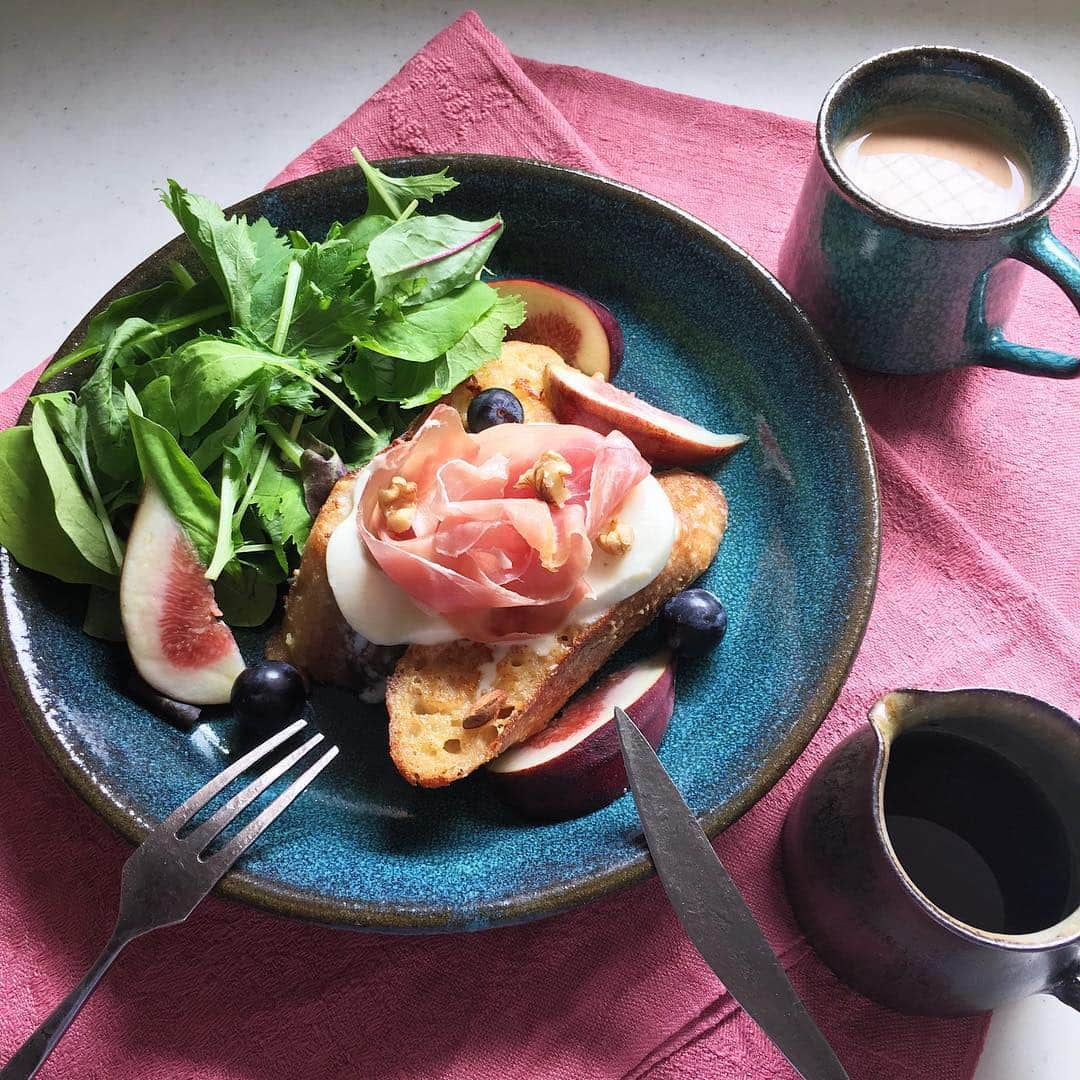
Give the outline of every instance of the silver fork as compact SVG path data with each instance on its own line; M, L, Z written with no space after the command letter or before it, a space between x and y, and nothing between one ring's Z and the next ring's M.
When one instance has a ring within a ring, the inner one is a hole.
M133 939L152 930L184 921L237 859L337 755L338 749L333 745L219 850L207 856L206 847L255 799L310 752L324 737L316 734L249 783L205 821L182 838L179 833L198 811L248 768L307 725L301 719L277 733L226 768L155 827L127 861L123 869L119 912L116 926L107 945L84 978L19 1049L0 1073L0 1080L29 1080L36 1074L118 954Z

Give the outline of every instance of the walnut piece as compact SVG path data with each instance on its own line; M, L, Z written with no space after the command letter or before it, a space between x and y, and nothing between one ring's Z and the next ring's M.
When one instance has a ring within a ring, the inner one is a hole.
M484 726L495 719L507 700L507 695L505 691L497 689L492 689L479 698L473 706L471 711L462 722L462 727L467 730Z
M521 487L532 486L540 499L560 507L567 501L569 494L566 483L566 477L572 473L572 466L558 451L546 450L537 459L533 467L522 474L516 486Z
M596 546L609 555L620 557L626 554L634 542L635 536L633 528L629 525L616 519L612 519L607 525L602 528L596 539Z
M384 513L387 527L391 533L398 534L407 532L412 526L417 506L417 484L400 476L393 476L389 485L378 493L378 502Z

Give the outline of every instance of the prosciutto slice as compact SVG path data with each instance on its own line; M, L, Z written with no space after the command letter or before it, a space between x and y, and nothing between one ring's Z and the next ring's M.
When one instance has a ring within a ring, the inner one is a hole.
M651 470L632 443L616 430L604 436L580 426L555 424L504 424L469 435L455 409L439 404L411 440L395 443L373 460L357 509L357 524L363 543L384 572L423 609L447 618L465 639L487 642L513 641L554 631L564 623L575 604L590 594L584 577L592 558L592 541L630 492ZM545 450L561 453L572 469L566 480L568 497L561 507L542 500L531 486L517 484ZM378 496L397 475L416 484L416 511L409 533L390 533Z

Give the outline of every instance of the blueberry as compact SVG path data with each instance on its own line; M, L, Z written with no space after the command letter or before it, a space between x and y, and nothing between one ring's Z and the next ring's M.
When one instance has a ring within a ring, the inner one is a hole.
M524 413L519 399L510 391L502 388L490 388L482 391L473 398L468 407L467 416L468 425L471 432L476 433L493 426L508 423L523 423Z
M679 656L690 657L704 656L721 642L727 627L727 615L723 605L717 597L707 590L693 587L672 597L663 605L661 612L661 623L664 635L670 648Z
M307 690L303 677L297 669L290 664L278 661L263 661L245 669L235 680L231 694L231 707L238 722L248 728L270 733L299 718L307 698Z

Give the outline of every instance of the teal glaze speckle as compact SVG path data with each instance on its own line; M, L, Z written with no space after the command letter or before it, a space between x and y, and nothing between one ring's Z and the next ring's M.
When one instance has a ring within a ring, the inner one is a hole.
M727 637L715 655L680 666L676 710L660 755L711 834L730 823L770 787L807 742L835 698L862 636L873 596L878 548L877 493L867 435L840 371L782 290L748 257L713 231L673 208L605 180L544 165L500 158L395 161L394 172L428 171L445 163L462 183L441 205L477 219L502 209L508 224L492 269L500 275L545 277L581 289L612 307L626 333L627 353L618 383L716 430L748 432L752 439L716 473L731 502L731 523L718 558L702 583L722 596L731 616ZM396 774L387 756L385 714L341 692L321 689L314 697L309 715L343 750L338 759L222 883L224 893L278 912L340 925L385 930L475 929L554 913L640 879L651 871L630 797L577 821L536 826L519 818L496 799L481 775L436 792L412 789ZM4 663L32 729L70 783L112 823L133 839L222 767L234 732L225 712L186 736L150 715L116 691L125 669L123 649L91 640L79 631L82 597L75 591L16 567L3 555ZM254 197L238 208L314 235L363 209L356 171L328 172ZM133 272L121 288L141 287L164 276L168 260L184 254L178 240ZM240 643L249 659L259 654L263 638L247 632ZM656 646L648 631L626 649L629 654ZM84 377L86 368L69 373L64 385Z
M1051 234L1046 214L1068 187L1077 166L1076 136L1071 120L1058 100L1030 75L992 57L960 49L927 46L896 50L867 60L846 73L828 92L817 121L817 147L781 254L779 276L844 362L870 370L895 373L921 373L977 364L1054 377L1080 375L1080 358L1010 342L1000 330L1019 295L1021 263L1029 264L1054 280L1080 310L1080 261ZM1033 182L1033 201L1022 212L996 223L972 225L938 225L908 217L874 200L850 182L836 160L835 149L875 115L912 107L958 113L983 122L1029 153Z

